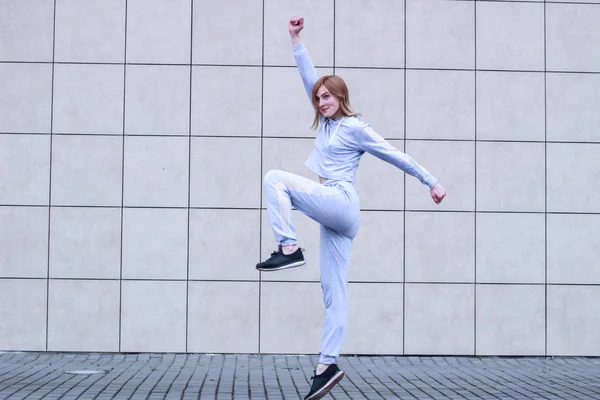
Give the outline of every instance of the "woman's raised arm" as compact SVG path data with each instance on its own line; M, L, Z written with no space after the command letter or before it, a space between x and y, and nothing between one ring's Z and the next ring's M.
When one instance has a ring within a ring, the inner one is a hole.
M306 91L312 105L312 89L318 79L316 71L300 36L300 32L304 27L304 21L302 17L291 17L289 23L289 31L293 46L295 59Z

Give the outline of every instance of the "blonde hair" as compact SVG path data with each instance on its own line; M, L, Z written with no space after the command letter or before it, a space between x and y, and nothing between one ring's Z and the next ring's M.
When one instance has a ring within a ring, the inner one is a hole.
M343 116L356 116L358 115L351 107L349 99L349 92L346 83L341 77L334 75L328 75L320 78L313 87L312 92L312 101L315 111L315 115L312 126L313 129L317 129L319 125L319 117L320 113L319 108L319 100L317 97L317 92L322 85L332 94L338 98L339 102L339 108L338 112Z

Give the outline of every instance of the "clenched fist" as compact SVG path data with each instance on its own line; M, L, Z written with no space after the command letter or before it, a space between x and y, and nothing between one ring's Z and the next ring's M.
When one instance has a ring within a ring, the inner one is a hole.
M440 204L446 195L446 190L442 185L438 183L434 187L430 189L430 193L432 198L436 204Z
M303 18L298 16L293 16L295 17L290 18L289 25L289 33L292 35L297 35L304 27L304 20Z

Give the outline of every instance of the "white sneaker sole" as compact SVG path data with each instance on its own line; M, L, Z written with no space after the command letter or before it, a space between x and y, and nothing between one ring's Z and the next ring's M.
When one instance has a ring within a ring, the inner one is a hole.
M316 400L320 399L326 395L344 376L344 371L340 371L334 375L326 385L306 400Z
M264 272L279 271L285 269L293 268L301 266L305 264L306 262L304 259L303 261L299 261L281 266L276 268L268 268L264 269L260 268L255 268L258 270Z

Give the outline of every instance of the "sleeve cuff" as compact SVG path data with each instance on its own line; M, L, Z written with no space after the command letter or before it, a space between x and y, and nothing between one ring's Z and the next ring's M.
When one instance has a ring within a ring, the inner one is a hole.
M293 46L294 54L297 55L299 55L306 51L305 47L303 42L301 42Z
M434 187L438 182L438 180L434 177L432 176L426 183L427 185L430 189Z

